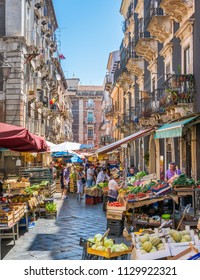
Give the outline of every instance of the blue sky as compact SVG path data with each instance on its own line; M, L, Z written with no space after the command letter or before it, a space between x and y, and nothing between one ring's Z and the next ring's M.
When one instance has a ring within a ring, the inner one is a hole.
M119 11L120 10L121 0L53 0L58 23L60 29L56 32L58 41L60 37L61 45L61 53L63 53L66 59L62 61L62 67L66 78L70 78L74 76L79 78L82 85L102 85L104 77L106 73L106 69L109 53L119 49L121 41L123 37L122 28L121 26L123 19Z

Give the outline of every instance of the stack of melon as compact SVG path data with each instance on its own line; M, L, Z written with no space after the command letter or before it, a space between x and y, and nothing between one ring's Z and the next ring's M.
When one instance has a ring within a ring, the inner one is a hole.
M143 236L139 237L139 243L141 254L144 254L158 251L163 250L165 249L164 245L161 239L156 235L154 235L144 234Z
M173 230L173 229L169 231L169 234L173 242L179 243L180 242L190 242L192 240L190 234L190 232L186 230L182 231Z

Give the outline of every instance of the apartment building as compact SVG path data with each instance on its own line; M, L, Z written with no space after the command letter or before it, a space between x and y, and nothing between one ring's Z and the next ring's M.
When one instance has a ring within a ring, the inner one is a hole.
M88 145L98 148L100 139L100 129L102 117L101 107L102 103L103 95L103 86L95 86L93 85L89 86L85 85L80 85L80 80L77 78L67 79L69 97L70 97L72 104L72 112L74 121L72 127L74 137L74 141L77 142Z
M199 151L198 147L199 131L199 98L200 82L198 78L200 67L198 63L199 36L200 24L198 14L200 6L199 1L191 0L123 0L121 3L120 12L124 18L123 27L124 36L120 48L120 59L114 74L115 78L110 89L110 94L114 97L117 86L123 105L119 103L120 129L125 132L120 138L135 134L148 128L154 128L148 135L137 137L128 142L128 153L129 161L137 166L142 170L146 169L151 173L156 173L158 178L167 168L170 161L176 161L178 165L188 176L199 177L200 173L200 167L198 161ZM114 113L118 111L114 108Z
M31 132L38 135L43 136L49 141L57 143L73 139L71 124L72 124L71 103L70 99L66 95L67 89L67 85L61 65L60 60L60 55L57 48L56 33L58 26L57 20L52 0L1 0L0 3L0 122L4 122L15 125L25 127ZM6 62L9 66L11 71L9 77L3 79L2 67Z

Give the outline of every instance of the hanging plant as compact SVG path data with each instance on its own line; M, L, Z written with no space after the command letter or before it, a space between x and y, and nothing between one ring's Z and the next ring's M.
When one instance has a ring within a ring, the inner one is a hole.
M149 164L149 158L150 156L149 151L143 156L145 157L143 157L146 165L148 166Z

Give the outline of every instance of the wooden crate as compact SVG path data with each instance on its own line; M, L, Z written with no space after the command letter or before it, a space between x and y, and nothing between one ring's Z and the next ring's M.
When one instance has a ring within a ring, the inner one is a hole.
M96 250L89 247L88 249L87 247L87 253L93 255L99 256L109 259L118 257L124 255L131 254L132 250L132 248L128 248L128 250L121 252L111 253L109 249L108 250L107 252L103 251Z
M13 211L8 212L0 211L0 226L10 226L12 223L13 225L14 219Z
M116 211L123 211L121 212L126 211L126 204L125 204L122 206L121 207L109 206L109 202L107 202L107 210Z
M123 211L115 211L107 210L106 217L107 219L122 220L123 218Z

